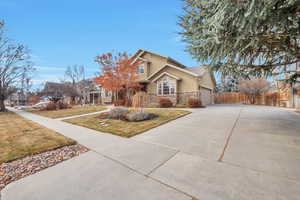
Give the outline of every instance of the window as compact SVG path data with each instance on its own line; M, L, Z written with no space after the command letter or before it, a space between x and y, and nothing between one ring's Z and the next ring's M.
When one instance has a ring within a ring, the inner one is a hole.
M175 83L169 83L170 90L170 94L175 94Z
M162 84L160 82L158 85L158 95L162 95Z
M104 93L105 97L110 97L111 96L111 92L110 92L106 90L105 91L105 95Z
M142 65L144 64L140 65L138 69L139 73L139 74L143 74L145 71L144 65Z
M157 91L158 95L174 95L176 92L176 83L168 81L169 80L165 80L157 83L158 84L157 87Z
M170 90L169 83L167 82L163 82L163 94L165 95L169 95L170 94Z

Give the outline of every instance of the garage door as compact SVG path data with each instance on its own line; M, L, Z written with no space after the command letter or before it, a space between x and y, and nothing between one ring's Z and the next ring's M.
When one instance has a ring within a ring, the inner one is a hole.
M202 103L203 105L207 105L212 104L212 93L210 89L202 88L201 89L201 97Z

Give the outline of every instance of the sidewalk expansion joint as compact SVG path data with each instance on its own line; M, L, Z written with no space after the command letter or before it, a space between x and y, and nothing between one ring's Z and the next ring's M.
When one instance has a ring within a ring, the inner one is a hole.
M181 190L177 189L177 188L167 184L161 181L141 172L123 163L115 159L105 155L93 150L90 150L101 156L112 161L117 163L126 168L136 173L154 181L167 187L172 189L189 197L192 199L196 199L193 196ZM176 155L179 151L177 152L161 165L155 168L156 169L164 164ZM148 173L150 174L153 172Z
M240 118L242 110L244 109L242 108L241 108L237 117L237 118L234 123L226 140L226 142L220 157L218 160L220 162L222 162L223 159L226 151L229 145L230 140L233 134L234 130L235 129L238 122Z
M177 153L181 152L179 150L177 151L167 159L163 162L151 170L146 176L148 176L158 169L159 168L161 167L174 157L178 154Z

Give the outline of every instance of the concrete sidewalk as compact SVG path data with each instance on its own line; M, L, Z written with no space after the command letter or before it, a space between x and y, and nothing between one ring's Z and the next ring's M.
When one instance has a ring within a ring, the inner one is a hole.
M121 165L94 152L89 152L80 156L62 163L16 182L13 183L7 186L2 193L3 200L86 200L90 199L117 200L139 200L143 199L148 200L154 200L152 199L163 200L169 199L176 200L190 200L190 197L176 190L156 181L155 181Z
M295 200L300 198L300 181L299 177L300 155L299 143L300 133L300 115L288 110L277 108L259 106L221 105L197 110L191 114L151 130L143 134L127 139L77 126L60 121L20 111L13 110L23 116L75 140L93 150L76 158L72 159L8 185L2 192L3 200L66 199L166 199L190 199L194 197L207 200L239 200L268 199Z
M114 108L114 105L106 105L106 107L105 105L106 109L101 111L93 112L79 115L75 115L66 117L59 118L55 118L55 120L63 121L64 120L76 118L87 116L91 115L100 114L106 112L107 112L111 109Z
M61 121L69 119L77 118L91 115L99 114L109 111L109 109L105 109L105 110L94 112L85 114L77 115L66 117L59 118L55 118L55 120L59 120Z

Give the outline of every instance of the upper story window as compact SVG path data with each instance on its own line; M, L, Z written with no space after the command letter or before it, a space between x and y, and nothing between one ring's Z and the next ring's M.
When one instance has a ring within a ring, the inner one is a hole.
M141 74L145 73L145 68L144 64L142 64L138 67L138 71L140 75Z

